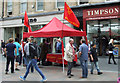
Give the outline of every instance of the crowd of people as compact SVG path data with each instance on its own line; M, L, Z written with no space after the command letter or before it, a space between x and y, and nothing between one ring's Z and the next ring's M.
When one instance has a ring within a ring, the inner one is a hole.
M22 42L20 46L18 38L15 38L15 43L13 38L10 38L8 43L6 45L5 43L2 39L1 42L1 47L2 47L1 51L3 55L7 58L6 65L5 75L6 74L8 74L9 69L9 65L11 61L11 73L14 73L14 68L16 71L20 71L19 66L17 65L21 65L22 61L22 57L23 59L23 63L26 67L26 71L24 76L22 76L18 77L22 80L26 80L27 76L29 73L30 67L33 74L34 70L34 67L40 75L41 75L42 79L41 81L45 81L47 80L46 77L39 68L38 65L40 65L40 64L44 66L51 62L46 62L46 56L48 52L48 47L50 46L50 42L49 44L46 39L43 39L43 43L42 43L39 45L37 45L36 40L35 42L34 37L30 37L26 40L28 41L22 45ZM96 50L96 44L94 43L90 44L88 40L88 45L87 45L85 40L83 39L80 40L81 45L79 46L78 51L76 50L77 48L74 43L74 40L71 38L70 37L68 44L66 46L65 50L65 54L64 58L68 63L68 69L67 74L68 78L72 78L70 77L75 76L71 73L72 71L73 66L75 62L74 60L77 51L78 59L80 60L80 64L82 69L82 76L79 78L87 78L88 76L88 60L90 60L91 66L91 68L90 73L93 74L94 66L94 64L96 68L98 73L96 74L101 75L102 73L99 68L98 62L98 58ZM115 47L113 44L114 39L111 39L109 43L109 57L108 64L111 64L110 60L112 57L114 64L117 64L114 59L114 57L113 52L112 52ZM57 39L57 42L55 44L55 52L58 53L62 53L61 49L62 45L61 44L61 40L59 39ZM14 60L15 62L15 69L14 66ZM37 63L38 61L39 63L39 64ZM24 45L24 49L23 47Z

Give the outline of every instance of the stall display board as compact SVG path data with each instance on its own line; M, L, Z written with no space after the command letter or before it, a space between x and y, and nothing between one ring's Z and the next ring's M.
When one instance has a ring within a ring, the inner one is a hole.
M117 57L119 56L118 52L119 54L119 47L118 49L117 47L113 49L113 54L116 58Z
M47 61L58 63L63 64L62 59L62 54L47 54ZM75 55L75 57L74 61L77 61L77 55ZM67 61L65 59L64 62L65 66L67 63Z

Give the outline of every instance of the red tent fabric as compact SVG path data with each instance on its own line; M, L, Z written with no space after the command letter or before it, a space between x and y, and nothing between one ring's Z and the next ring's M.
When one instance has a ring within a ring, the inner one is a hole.
M82 31L79 31L72 28L64 24L59 20L55 17L47 24L47 25L40 29L36 31L30 32L29 33L25 32L23 34L23 38L26 38L31 36L36 37L61 37L61 38L69 36L86 36L86 32Z

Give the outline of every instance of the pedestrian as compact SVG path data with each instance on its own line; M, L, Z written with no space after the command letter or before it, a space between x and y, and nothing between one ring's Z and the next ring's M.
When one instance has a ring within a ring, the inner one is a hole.
M106 51L108 44L108 40L106 36L103 36L102 39L102 55L105 56L106 55Z
M57 46L57 41L59 41L55 39L55 44L54 49L55 47L55 53L57 53L57 48L56 50Z
M18 67L20 60L20 55L19 51L21 51L21 45L17 42L19 42L18 38L15 38L15 40L14 44L16 45L17 55L15 53L16 59L15 68L16 66L15 70L18 71L20 70Z
M41 51L40 58L42 61L42 65L44 65L45 67L46 63L46 58L48 51L48 47L46 39L43 39L43 43L41 43Z
M74 41L71 37L69 41L69 42L66 46L66 48L65 53L66 53L64 57L64 58L68 63L68 69L67 74L68 78L72 78L70 77L75 75L71 74L71 72L73 65L73 61L75 57L75 53L74 46L73 45Z
M9 67L10 61L11 63L11 73L14 73L14 57L15 59L14 50L15 50L16 55L17 53L16 46L17 45L13 44L14 40L15 39L11 38L10 37L9 42L6 46L5 48L5 52L7 60L6 64L6 68L5 72L6 70L5 74L8 74L9 69L8 71Z
M57 53L62 53L61 48L61 42L60 37L57 41L56 49Z
M113 64L110 62L111 58L112 58L115 65L117 65L116 61L114 60L113 49L117 46L113 45L114 41L113 39L110 39L109 46L109 57L108 64Z
M19 50L20 58L19 65L23 64L22 63L23 51L22 41L23 43L22 39L20 45L21 46L21 50Z
M29 39L28 37L27 42L24 47L24 62L25 60L26 70L28 65L29 64L30 58L30 51L29 47L30 41L30 37ZM33 74L34 70L33 65L31 68L31 71Z
M83 39L79 42L81 42L81 44L79 48L79 57L82 69L82 77L79 78L87 78L88 74L88 47L85 43L87 42Z
M37 71L42 77L42 80L40 81L46 81L47 80L45 76L44 76L42 72L39 68L37 64L37 48L36 44L32 43L34 42L34 37L31 36L29 39L30 41L29 48L30 52L29 50L30 58L32 60L30 60L28 65L27 68L26 72L24 76L20 76L19 78L24 81L25 81L26 78L29 73L29 71L30 67L34 66L34 67Z
M98 59L96 49L96 45L94 44L90 45L92 46L90 50L90 54L89 58L90 56L91 68L91 74L93 74L94 66L94 64L97 70L98 74L99 75L103 74L102 73L99 68L98 63Z
M4 53L5 43L2 39L1 42L1 52L3 55L4 57Z

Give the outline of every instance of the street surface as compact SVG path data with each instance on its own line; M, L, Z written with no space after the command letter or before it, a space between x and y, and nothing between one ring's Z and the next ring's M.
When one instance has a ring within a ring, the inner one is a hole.
M41 66L40 68L47 78L47 81L117 81L118 75L118 63L117 65L111 64L107 64L108 58L108 56L104 57L99 57L99 64L100 68L103 73L102 75L97 75L97 72L95 68L94 73L92 76L89 71L88 77L89 78L85 79L80 78L81 76L82 71L80 66L74 67L72 70L73 75L74 73L74 77L70 78L67 78L66 74L67 70L67 67L65 67L65 71L63 74L62 69L62 67L58 66ZM0 79L0 81L20 81L19 76L23 75L21 76L23 76L26 70L26 68L22 66L19 66L20 70L21 71L15 71L15 73L13 74L10 73L10 71L8 75L5 74L5 70L6 64L5 66L6 61L6 57L5 59L0 53L0 76L3 76ZM42 79L40 75L35 71L36 72L32 73L30 72L26 80L27 81L40 81ZM88 63L89 70L90 72L90 63ZM117 61L118 61L118 59L114 59ZM79 65L79 62L78 63Z

